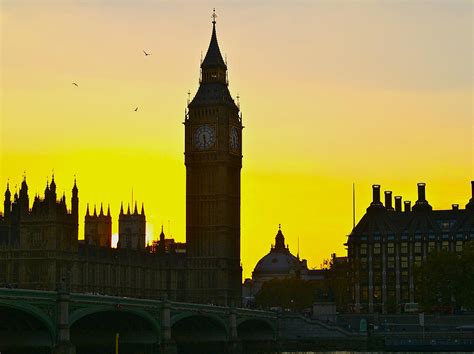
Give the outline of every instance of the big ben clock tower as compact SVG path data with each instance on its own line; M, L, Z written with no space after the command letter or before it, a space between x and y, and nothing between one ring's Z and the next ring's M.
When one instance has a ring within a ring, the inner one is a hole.
M189 104L184 124L185 128L186 201L186 234L188 271L187 288L187 297L190 302L209 303L223 305L240 304L241 300L240 231L240 175L242 164L242 125L239 109L228 91L227 66L221 55L216 36L216 16L214 12L211 42L206 55L201 64L200 86L195 96Z

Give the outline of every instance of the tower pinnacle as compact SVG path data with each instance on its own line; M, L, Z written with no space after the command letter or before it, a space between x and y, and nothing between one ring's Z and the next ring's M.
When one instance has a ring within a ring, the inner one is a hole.
M217 15L215 11L215 8L213 8L213 15L212 13L211 17L213 20L212 22L214 26L216 23L216 21Z

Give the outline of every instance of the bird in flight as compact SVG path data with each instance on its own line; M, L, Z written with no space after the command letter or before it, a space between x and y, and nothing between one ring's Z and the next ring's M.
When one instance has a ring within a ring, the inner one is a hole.
M79 85L75 82L71 83L76 86L77 88L78 86Z
M137 106L134 110L136 113L138 111L138 107Z
M152 53L147 53L144 49L143 52L145 55L146 56L152 55L150 54Z

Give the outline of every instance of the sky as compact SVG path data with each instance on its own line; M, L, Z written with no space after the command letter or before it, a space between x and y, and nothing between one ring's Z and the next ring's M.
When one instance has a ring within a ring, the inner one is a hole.
M426 182L427 199L435 209L449 208L453 202L464 206L470 198L470 181L474 179L473 68L473 3L469 1L240 1L50 0L0 0L0 80L0 188L3 192L8 180L13 189L20 184L25 170L32 200L35 193L42 193L54 170L58 190L69 202L75 175L79 190L81 221L88 205L110 204L113 220L113 233L117 234L120 203L134 200L145 205L148 239L157 238L163 223L166 235L185 242L184 112L189 90L193 96L198 87L200 57L205 54L210 41L212 8L216 7L218 39L222 53L227 56L231 94L239 95L245 128L243 134L241 254L245 277L249 277L258 260L268 252L280 225L293 254L298 251L311 267L317 267L333 253L346 255L344 244L352 228L352 185L356 190L356 219L361 219L371 199L371 185L376 183L407 200L416 201L416 182ZM79 237L83 238L82 220Z

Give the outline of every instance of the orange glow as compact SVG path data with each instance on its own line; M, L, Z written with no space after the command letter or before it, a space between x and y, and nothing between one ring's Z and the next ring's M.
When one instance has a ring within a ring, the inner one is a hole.
M245 277L249 277L258 259L268 252L280 222L293 254L300 239L300 255L315 267L332 253L345 254L343 245L352 226L352 182L356 182L358 218L362 216L371 199L371 183L377 183L408 200L416 201L416 182L427 182L427 198L434 208L449 208L452 203L466 204L470 196L470 181L474 176L471 4L411 3L285 2L264 1L256 3L221 3L218 9L217 30L221 51L228 54L230 89L233 96L240 94L244 121L242 185L242 259ZM188 89L194 94L198 85L200 53L207 50L211 32L210 11L214 5L207 2L156 2L123 0L115 2L37 1L6 1L1 6L2 51L0 188L4 188L9 177L13 189L26 169L31 198L42 191L54 168L59 194L64 189L69 202L75 174L78 182L81 220L88 204L110 203L113 219L113 233L117 233L120 202L130 203L133 188L134 199L145 204L149 239L158 237L161 224L179 241L185 241L185 181L183 121ZM145 58L143 49L152 54Z

